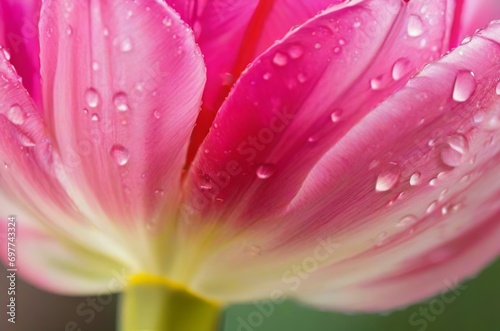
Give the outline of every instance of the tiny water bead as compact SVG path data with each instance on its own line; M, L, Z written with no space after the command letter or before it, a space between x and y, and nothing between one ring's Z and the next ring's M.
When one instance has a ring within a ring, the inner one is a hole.
M412 215L407 215L400 219L396 226L399 227L405 228L410 227L414 225L418 222L418 218L416 216Z
M376 186L376 191L379 192L385 192L390 190L394 188L398 182L400 177L400 172L395 169L391 169L383 172L377 177Z
M96 108L99 104L100 100L100 96L96 89L92 88L88 88L85 93L85 101L89 108Z
M274 55L272 62L277 66L282 67L283 67L287 65L288 63L288 57L284 53L278 52Z
M25 122L26 116L26 115L22 107L18 104L13 104L9 109L7 113L7 119L11 122L16 125L21 125Z
M299 59L304 53L304 51L302 47L298 45L292 45L288 50L288 54L291 59Z
M495 89L496 95L500 96L500 82L498 82Z
M422 35L424 31L424 28L422 20L419 16L415 15L411 15L408 21L407 32L410 37L418 37Z
M420 172L416 172L412 174L410 178L410 185L413 186L418 186L422 181L421 177L422 177L421 173Z
M469 150L469 145L468 141L466 137L462 135L455 135L448 137L446 143L441 152L441 156L443 163L451 167L456 167L460 165L464 162L465 157Z
M98 122L100 119L98 115L98 114L95 113L91 115L91 121L94 122Z
M116 108L119 112L124 112L128 111L129 108L127 102L128 104L128 99L126 94L122 92L118 92L113 98L113 102Z
M469 71L460 71L457 75L454 85L453 94L452 96L454 101L460 102L464 102L468 100L472 96L476 89L477 83L473 73Z
M111 156L117 165L121 166L125 166L128 162L130 157L130 153L128 149L121 145L117 144L113 145L110 151Z
M256 173L257 177L261 179L267 179L271 177L274 173L275 171L275 167L273 164L265 163L267 164L263 164L258 167Z
M122 52L129 52L133 49L133 45L132 41L130 37L126 37L121 41L120 46L120 48Z
M340 122L342 115L342 110L336 110L331 113L331 119L333 123L337 123Z
M410 64L409 60L405 58L400 58L402 59L397 60L394 65L392 69L392 78L396 81L397 81L404 77L408 72Z

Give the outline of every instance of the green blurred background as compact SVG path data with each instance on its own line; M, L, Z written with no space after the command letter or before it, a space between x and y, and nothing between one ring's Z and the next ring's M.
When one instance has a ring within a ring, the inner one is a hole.
M275 306L272 313L265 316L252 304L232 307L226 311L226 317L222 331L380 331L384 330L397 331L500 331L500 259L487 268L477 277L464 283L455 300L449 303L431 299L402 310L383 315L377 314L345 315L340 313L322 312L291 302ZM18 307L16 324L7 323L4 311L0 325L0 331L79 331L113 331L117 298L111 296L108 303L95 310L93 316L78 314L78 307L86 302L87 298L70 298L53 295L40 291L18 280ZM5 300L6 296L2 289L2 308L6 304ZM6 277L2 277L1 288L6 288ZM427 309L429 318L424 316ZM450 292L450 298L454 296Z

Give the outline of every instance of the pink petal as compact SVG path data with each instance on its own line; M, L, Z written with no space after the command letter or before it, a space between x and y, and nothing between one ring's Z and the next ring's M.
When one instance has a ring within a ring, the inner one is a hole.
M109 233L107 238L103 227L99 233L92 222L85 218L75 206L60 183L57 156L53 154L52 144L46 133L46 129L32 100L20 82L20 78L6 58L2 48L0 51L0 135L0 215L16 215L16 233L18 240L16 244L17 266L20 275L39 286L56 292L73 293L88 293L103 284L88 276L89 266L94 274L108 275L107 281L113 277L110 273L119 260L124 264L130 258L122 255L126 250L117 249L116 237ZM1 232L7 231L6 219L1 218ZM96 243L102 244L101 254L93 247ZM8 251L4 249L1 254L5 264ZM90 256L96 257L95 261L89 261ZM7 238L7 234L2 232L2 238ZM133 266L135 262L128 261L128 265ZM63 255L68 259L63 264ZM84 282L81 277L87 277Z
M493 20L500 19L500 2L496 0L457 0L457 7L458 10L452 34L452 46L458 45L465 38L473 34L476 30L481 28Z
M23 80L23 84L26 88L39 107L41 106L41 87L39 49L38 24L41 4L41 0L2 0L0 3L0 44L8 51L12 63Z
M1 259L8 269L16 269L16 273L35 286L51 292L67 295L83 295L98 294L109 295L122 289L126 286L126 282L131 272L129 268L98 250L94 250L96 244L104 244L107 248L107 243L102 240L103 236L94 235L86 238L95 246L83 246L71 240L62 240L49 233L29 228L24 224L32 215L27 216L18 214L16 220L16 235L15 248L16 258L14 264L10 265L7 249L2 250ZM2 237L7 238L7 220L2 219L0 223L2 227ZM90 234L88 232L80 232L81 236Z
M211 255L201 269L204 279L199 278L198 290L212 296L217 288L218 296L247 300L272 293L273 289L279 289L299 299L321 307L355 311L375 311L391 309L425 298L466 277L470 277L500 253L500 183L499 179L500 163L500 65L497 60L500 56L500 23L494 23L465 44L429 66L360 121L327 152L311 171L299 191L283 213L265 217L252 228L237 233L234 240ZM235 284L230 293L222 291L224 284Z
M284 36L292 27L302 23L330 5L341 3L343 0L313 0L303 1L281 0L252 0L244 1L222 0L187 1L177 0L167 0L193 28L195 32L206 62L208 79L203 99L203 108L193 134L188 160L189 164L204 138L207 134L210 126L217 112L233 84L247 65L276 41Z
M45 106L50 132L55 138L64 166L66 188L78 206L106 215L115 222L121 224L134 224L141 228L147 223L157 221L163 208L172 214L180 196L181 173L191 132L198 112L205 79L203 60L190 30L169 7L154 0L93 2L77 1L72 8L65 6L59 1L44 1L41 22L41 51ZM163 214L161 221L167 221L168 217Z
M249 221L278 210L292 199L310 170L323 154L378 103L404 84L407 78L431 59L437 58L446 45L448 31L445 24L448 16L442 14L447 7L447 1L412 1L408 3L394 0L382 3L378 1L355 2L331 8L291 33L257 59L239 81L223 106L192 167L192 205L203 212L232 213L237 205L239 215L226 220L247 226ZM425 16L420 14L426 8Z

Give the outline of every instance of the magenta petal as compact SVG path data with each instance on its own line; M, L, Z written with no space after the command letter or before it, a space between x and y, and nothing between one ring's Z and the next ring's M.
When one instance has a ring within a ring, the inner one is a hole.
M17 261L16 266L23 277L38 286L55 292L79 294L107 290L109 280L113 278L112 270L120 270L116 261L123 258L123 251L116 249L114 237L106 237L103 233L99 233L89 220L84 218L67 194L59 179L58 157L53 152L52 144L44 124L32 100L20 82L20 78L7 60L2 48L0 50L0 138L0 213L4 216L0 219L2 232L1 237L7 239L7 219L7 215L14 215L17 219L15 225L17 237L23 243L16 246ZM100 253L92 247L99 242L106 248ZM4 249L1 254L2 261L6 264L8 250ZM87 278L89 268L95 278Z
M41 0L2 0L0 3L0 45L4 47L9 54L10 60L23 80L23 84L35 101L41 111L41 95L40 62L39 55L40 51L38 33L38 23L40 12Z
M240 216L226 220L246 224L247 220L279 210L294 196L308 173L321 156L376 105L404 84L408 77L430 60L436 58L447 46L449 14L447 1L412 1L408 3L394 0L354 2L331 8L292 32L257 59L241 78L218 114L213 126L199 152L192 169L192 204L205 212L232 213L236 207Z
M500 19L500 2L497 0L457 0L457 9L459 10L455 18L456 22L455 22L452 34L452 45L453 47L459 44L465 38L473 34L476 30L481 28L493 20Z
M500 23L495 23L473 37L471 41L430 65L356 124L318 161L283 213L263 215L252 227L240 227L235 240L230 242L208 260L201 271L204 277L197 286L213 296L212 288L219 289L217 295L244 298L268 295L275 289L285 291L298 299L324 308L354 311L376 311L392 309L422 299L473 275L500 253L500 185L499 179L500 163ZM238 290L224 293L225 284L239 284ZM262 209L256 203L254 209Z
M61 1L44 1L41 22L41 52L46 118L50 131L57 143L57 151L61 156L71 197L80 205L106 215L115 222L145 228L145 223L156 221L164 208L173 213L180 196L181 174L192 129L199 110L205 78L205 67L191 31L168 6L152 0L134 1L75 1L73 7L64 6ZM163 215L161 221L168 221L169 217Z

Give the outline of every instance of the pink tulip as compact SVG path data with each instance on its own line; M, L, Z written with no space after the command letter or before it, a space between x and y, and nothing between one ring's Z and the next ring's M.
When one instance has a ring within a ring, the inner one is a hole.
M44 0L38 23L39 1L0 0L0 44L4 46L0 56L0 217L17 216L16 268L21 276L40 288L63 294L93 294L111 291L127 291L151 277L220 305L262 299L280 303L285 296L322 308L346 311L380 311L404 306L432 295L461 280L473 276L500 253L500 22L486 23L500 16L498 0L244 0L166 0L167 4L153 0ZM39 35L29 32L29 25L39 26ZM10 262L2 247L3 262Z

